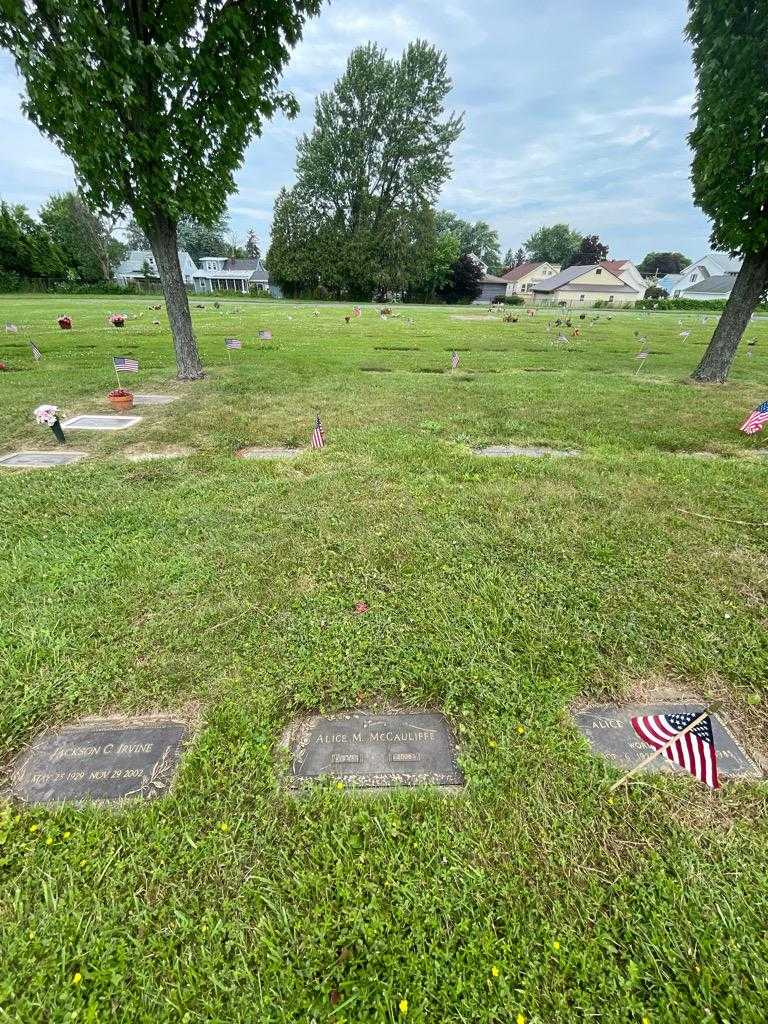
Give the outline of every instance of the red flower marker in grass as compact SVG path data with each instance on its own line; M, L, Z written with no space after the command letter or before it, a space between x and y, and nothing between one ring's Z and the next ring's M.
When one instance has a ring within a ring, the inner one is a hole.
M369 610L369 606L367 602L363 601L357 601L354 607L355 614L363 614Z
M72 326L72 319L68 316L61 316L57 318L57 322L61 330L70 330Z

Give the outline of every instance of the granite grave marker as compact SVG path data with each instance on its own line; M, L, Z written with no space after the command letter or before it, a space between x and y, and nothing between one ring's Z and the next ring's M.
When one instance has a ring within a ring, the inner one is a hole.
M577 726L594 751L629 769L635 766L653 750L635 734L630 722L630 718L656 714L683 714L702 710L705 705L693 703L671 703L663 702L658 704L618 706L602 705L588 708L572 714ZM726 727L715 712L711 717L719 775L735 778L760 778L762 773ZM647 766L646 771L684 771L675 767L662 754Z
M285 459L294 457L301 453L302 449L290 447L253 447L240 450L237 454L242 458L248 460L281 459Z
M548 456L559 457L577 457L580 453L575 450L558 450L545 447L523 447L511 445L493 445L475 450L477 455L491 457L531 457L536 458Z
M292 754L290 784L295 787L303 781L325 777L337 778L356 786L369 788L426 784L455 787L465 784L456 760L456 744L444 715L432 712L399 712L375 713L356 711L312 718L298 724L288 733L287 742Z
M145 405L149 406L158 405L167 405L177 400L179 396L175 395L151 394L134 394L134 405Z
M80 451L68 450L64 451L23 451L10 454L0 458L0 466L4 468L49 468L55 466L72 464L88 457L88 453Z
M11 793L20 800L30 803L52 803L156 798L166 793L178 767L181 744L188 728L183 722L170 719L138 718L121 720L93 720L47 732L34 741L18 761L11 780Z
M142 417L138 416L106 415L95 415L80 415L69 419L61 424L62 428L78 430L113 431L126 429L141 421Z

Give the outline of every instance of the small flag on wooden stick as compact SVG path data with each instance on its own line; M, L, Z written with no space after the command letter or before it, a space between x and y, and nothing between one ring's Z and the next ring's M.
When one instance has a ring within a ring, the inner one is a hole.
M325 447L325 436L323 427L318 413L317 415L314 428L312 432L311 441L311 449L319 449Z
M10 323L5 323L5 332L14 334L18 333L18 328L16 324Z
M719 788L717 757L708 710L701 712L691 712L633 717L630 722L635 732L643 742L665 756L668 760L689 772L701 782L713 789Z
M234 350L242 348L242 342L238 339L233 338L229 338L225 340L225 346L227 350Z
M41 360L42 356L41 352L34 342L30 340L29 342L31 349L32 354L35 361L37 364Z
M451 368L453 372L459 364L459 356L457 352L453 351L451 358Z
M257 333L260 340L272 340L272 330L261 330Z

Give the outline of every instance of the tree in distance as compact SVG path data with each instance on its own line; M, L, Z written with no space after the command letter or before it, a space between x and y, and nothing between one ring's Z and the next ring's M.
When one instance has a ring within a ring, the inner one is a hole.
M689 0L689 18L686 33L693 45L693 61L697 79L695 125L688 138L693 151L692 174L694 201L712 220L711 242L714 248L743 258L743 263L709 345L692 377L698 382L725 382L745 329L759 301L768 288L768 216L766 206L768 191L768 137L767 122L768 70L764 47L768 36L768 5L765 1L721 0L715 9L709 0Z
M460 255L473 254L482 260L488 267L489 273L496 274L502 269L498 232L483 220L472 222L466 221L450 211L442 210L436 213L437 228L439 232L451 231L458 238Z
M679 274L689 266L691 262L687 257L678 252L649 252L638 266L638 270L644 275L649 276L654 275L661 277L672 274Z
M344 74L316 102L314 128L297 142L296 185L281 191L276 200L267 265L272 276L293 294L320 289L339 297L370 299L373 294L407 290L423 281L424 250L434 247L435 224L432 207L451 171L450 148L463 130L462 116L445 112L445 100L452 86L445 55L422 40L409 44L400 58L391 58L375 43L358 47L350 54Z
M60 248L70 269L78 279L87 282L107 281L111 279L113 269L122 259L126 246L111 235L117 219L108 222L90 209L82 196L75 192L52 195L41 208L39 215L51 238Z
M582 265L589 266L599 263L608 258L608 245L601 242L597 235L589 235L581 238L578 248L563 262L563 268Z
M293 116L298 108L294 97L278 90L278 79L308 17L318 12L321 0L133 0L129 3L96 3L92 0L4 0L0 8L0 43L11 52L26 84L25 114L73 160L83 196L92 208L106 214L129 208L151 244L166 300L180 379L196 379L203 375L178 256L178 223L183 216L211 225L223 212L227 195L235 189L233 174L249 141L279 109Z
M567 224L556 224L548 227L544 226L536 232L526 241L525 246L528 257L531 261L551 263L565 265L570 257L580 246L583 237L581 233L573 230Z

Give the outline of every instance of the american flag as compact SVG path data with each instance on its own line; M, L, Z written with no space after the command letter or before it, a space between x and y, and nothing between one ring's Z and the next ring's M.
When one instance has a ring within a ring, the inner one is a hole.
M14 333L12 334L18 333L18 328L16 324L10 323L5 323L5 332L8 333Z
M241 349L242 345L241 340L233 338L229 338L225 340L225 347L230 350Z
M355 318L359 318L361 315L361 309L358 305L353 308L353 314Z
M138 372L139 368L139 364L138 360L128 357L121 356L117 357L113 357L113 363L115 371L130 372Z
M748 417L740 428L741 432L749 435L758 433L768 421L768 400L756 408Z
M260 340L272 340L272 334L271 330L261 330L257 333Z
M692 729L665 749L664 754L669 761L685 769L697 779L713 789L719 788L717 761L710 718L706 717ZM630 720L632 727L640 739L649 746L657 750L673 739L700 716L700 712L678 713L635 717Z
M644 348L637 354L636 359L640 360L644 360L648 358L651 352L646 348Z
M39 362L42 357L42 353L41 352L34 342L30 340L29 343L31 347L32 354L36 362Z
M320 418L318 413L316 417L315 425L311 437L311 447L314 449L319 449L325 447L325 437L324 432Z
M679 334L680 337L686 340L690 333L690 331L681 331Z
M452 370L455 370L459 364L459 357L458 352L454 351L451 357L451 366Z

